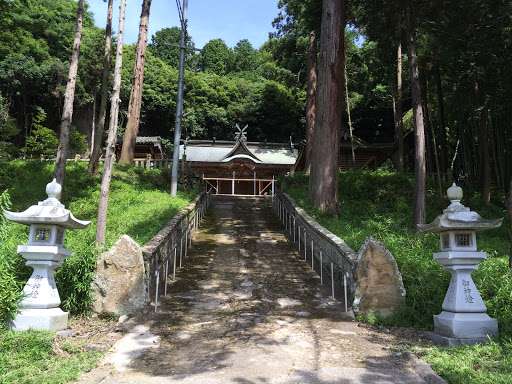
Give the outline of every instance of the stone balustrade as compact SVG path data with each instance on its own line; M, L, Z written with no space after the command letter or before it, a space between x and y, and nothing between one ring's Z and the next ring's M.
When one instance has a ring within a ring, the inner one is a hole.
M161 262L173 249L175 244L180 240L180 236L185 229L192 220L197 211L206 197L206 193L202 193L192 202L175 215L142 249L146 272L148 279L148 289L150 298L154 298L156 280L155 271ZM159 277L162 282L164 278L164 269L162 269L162 276ZM180 252L179 246L177 251Z

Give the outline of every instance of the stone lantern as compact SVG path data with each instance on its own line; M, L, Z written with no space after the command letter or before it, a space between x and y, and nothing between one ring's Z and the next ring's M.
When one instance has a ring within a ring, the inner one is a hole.
M19 305L21 310L9 325L11 329L21 331L30 329L49 330L55 331L65 329L67 325L68 313L62 311L59 307L61 302L52 271L61 265L60 262L71 255L71 251L63 247L66 229L79 229L86 228L91 222L78 220L61 204L57 198L60 194L62 189L55 179L45 187L49 198L30 207L26 211L19 213L4 211L5 218L12 221L30 226L28 245L19 245L17 251L27 260L26 265L33 268L33 272L23 290L24 298Z
M486 314L486 307L471 277L471 273L478 269L477 264L488 258L486 252L477 252L476 231L495 228L501 225L503 219L487 220L460 203L463 195L462 189L454 184L446 191L451 203L431 224L417 224L420 230L426 232L436 232L440 233L441 252L434 253L433 258L441 263L444 269L452 274L449 287L442 306L443 310L440 315L434 315L434 332L428 332L427 336L436 343L447 345L473 344L486 342L488 338L496 336L498 332L498 321Z

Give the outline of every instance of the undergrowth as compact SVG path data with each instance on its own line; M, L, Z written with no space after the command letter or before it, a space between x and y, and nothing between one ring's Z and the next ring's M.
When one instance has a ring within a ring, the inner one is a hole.
M398 173L360 171L356 172L341 172L339 182L340 216L320 212L308 203L307 196L308 176L300 174L283 180L283 191L288 193L313 217L322 225L347 242L356 253L368 235L383 243L394 256L400 269L407 293L406 306L400 315L391 319L379 319L380 322L424 328L432 328L432 315L440 313L443 299L450 281L450 274L442 269L441 264L433 260L432 253L440 251L439 234L417 234L412 227L412 204L413 178ZM474 280L487 306L489 315L499 318L501 334L512 337L512 298L510 294L512 286L508 264L509 238L508 231L510 227L503 195L496 192L492 203L486 205L481 202L477 193L466 189L462 203L481 214L485 218L505 218L502 227L494 230L479 232L477 236L478 250L488 252L488 260L479 265L479 270L473 273ZM426 199L427 205L427 223L432 221L450 204L446 198L440 201L435 183L428 181ZM450 185L444 185L445 191Z
M54 332L29 330L25 332L3 331L0 335L0 379L0 384L7 383L62 383L77 380L80 373L93 367L103 353L95 351L87 351L80 347L59 339ZM59 356L57 363L55 357Z
M406 292L406 304L401 313L388 318L366 317L359 320L387 326L411 326L424 329L433 329L433 315L439 314L451 277L433 257L433 253L440 251L439 234L416 234L412 225L413 178L396 173L375 171L340 172L339 185L340 216L323 214L309 204L307 194L309 179L306 175L300 174L282 179L282 190L290 195L320 224L347 242L356 253L368 235L383 243L394 256L401 272ZM452 348L418 345L414 350L424 358L450 383L508 383L512 381L512 279L508 264L510 241L508 233L510 222L507 214L505 195L499 191L493 191L491 204L482 203L479 193L469 188L464 188L463 204L487 219L504 218L502 226L496 229L477 233L478 250L487 252L488 259L480 264L472 276L487 307L490 316L498 319L500 332L498 340L484 345L466 346ZM440 200L436 184L428 180L426 194L427 212L426 223L431 222L450 204L447 199ZM444 185L443 194L450 185Z
M55 279L62 302L61 308L72 313L86 312L90 304L90 287L98 254L109 248L125 233L139 244L143 246L182 208L196 196L197 191L179 192L177 197L171 197L169 193L170 187L166 170L148 170L131 166L117 166L113 174L110 188L107 221L106 245L98 250L94 244L101 177L101 168L98 176L87 176L87 163L68 163L63 188L62 203L79 219L92 221L86 229L66 231L64 247L72 251L72 255L62 263L62 267L55 270ZM53 165L37 161L1 162L0 167L0 208L20 212L47 198L45 191L46 186L52 179ZM2 214L0 221L0 320L2 324L11 317L20 298L20 289L32 274L32 269L24 265L25 261L16 251L17 244L27 244L28 226L5 221Z

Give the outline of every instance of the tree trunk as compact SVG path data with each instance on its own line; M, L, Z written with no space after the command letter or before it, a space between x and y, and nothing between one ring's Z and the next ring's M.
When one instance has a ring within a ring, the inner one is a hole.
M425 223L425 212L426 208L425 197L426 168L425 161L425 135L421 89L419 77L419 70L417 60L415 42L415 29L412 24L411 16L410 1L406 4L406 32L407 38L410 69L412 97L416 154L415 157L415 170L413 206L413 224L416 231L419 230L416 225Z
M110 69L111 32L113 8L113 0L109 0L108 5L108 9L106 31L106 36L104 52L102 82L100 109L98 122L94 134L94 143L88 168L88 173L95 175L98 173L98 166L101 153L101 149L103 145L103 138L108 97L109 84L108 84Z
M430 95L430 84L429 80L430 76L430 72L427 76L426 87L426 98L427 102L425 104L425 121L426 125L425 129L425 133L427 145L427 157L430 157L429 161L434 163L430 165L432 170L431 172L435 171L438 187L438 191L439 201L442 202L444 194L442 186L437 145L435 132L430 115L430 112L428 106L428 102Z
M402 21L400 15L398 17L396 34L398 39L397 52L397 68L396 87L394 87L394 97L393 101L394 107L394 117L396 141L398 148L398 153L397 166L398 172L402 173L404 170L405 154L403 132L402 102L402 94L403 90L402 79L402 65L403 61L402 56L401 31L401 23Z
M135 56L134 72L131 91L129 101L127 116L127 120L120 160L122 164L133 163L134 157L134 152L139 125L142 96L143 78L145 65L149 16L150 10L151 0L143 0L138 39Z
M345 1L324 0L322 7L322 20L317 99L318 113L316 117L312 154L311 169L309 185L309 201L323 211L328 211L339 214L338 190L339 168L339 145L343 106L344 43L345 13Z
M448 170L448 154L447 147L446 128L444 106L444 100L442 88L441 74L439 66L437 65L434 73L436 81L437 90L438 108L438 113L440 149L440 167L442 173L446 174Z
M349 98L348 85L348 79L346 61L344 64L345 92L345 95L347 111L349 128L349 131L351 143L352 166L351 168L353 171L355 170L356 162L355 154L354 141L352 123L351 118L351 114Z
M509 233L510 235L511 243L509 255L509 267L512 271L512 181L511 179L509 187L508 206L508 212L510 220L511 226Z
M92 108L91 128L91 136L90 147L91 155L93 150L95 141L96 123L96 106L97 102L96 97L93 97Z
M434 137L432 135L431 125L430 114L428 106L428 101L424 105L423 111L425 130L424 129L425 135L425 144L426 166L426 172L430 174L435 173L435 167L434 150L433 145L434 141ZM426 100L428 100L428 90L426 95ZM428 89L428 82L427 87Z
M98 211L96 234L95 240L97 244L105 244L106 223L108 204L109 190L114 160L117 135L118 114L120 101L119 97L120 93L121 83L122 58L123 50L124 18L126 0L121 0L119 19L119 28L115 67L114 72L114 80L113 91L110 114L109 127L104 167L100 191L100 197Z
M480 112L479 121L479 145L480 167L479 177L482 194L482 198L486 203L490 202L491 172L489 145L488 120L488 113L485 101L485 92L481 83L475 80L475 90L477 98L478 108Z
M305 169L305 173L309 174L311 168L312 146L314 134L314 130L316 110L317 75L317 60L318 48L317 44L316 31L312 30L309 35L308 49L307 70L308 75L307 84L306 107L306 148Z
M63 186L66 166L66 162L69 144L69 139L70 129L72 121L74 97L78 66L78 62L80 47L82 30L84 7L84 0L79 0L74 40L66 89L65 93L63 113L61 122L59 143L54 173L54 177L61 186Z

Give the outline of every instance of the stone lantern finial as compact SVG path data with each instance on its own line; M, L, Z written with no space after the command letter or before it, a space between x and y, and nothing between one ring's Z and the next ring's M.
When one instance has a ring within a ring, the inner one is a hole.
M63 208L65 207L60 203L59 198L61 194L62 190L62 186L56 181L56 177L51 182L46 185L46 193L49 197L47 199L40 203L40 205L49 206L55 206Z
M463 194L463 190L454 183L453 184L447 191L447 196L451 203L449 207L442 212L466 211L469 210L460 203L461 199L462 201Z
M62 189L61 185L56 181L56 177L51 182L47 184L46 189L46 194L47 194L49 198L58 198L58 197L61 193Z

